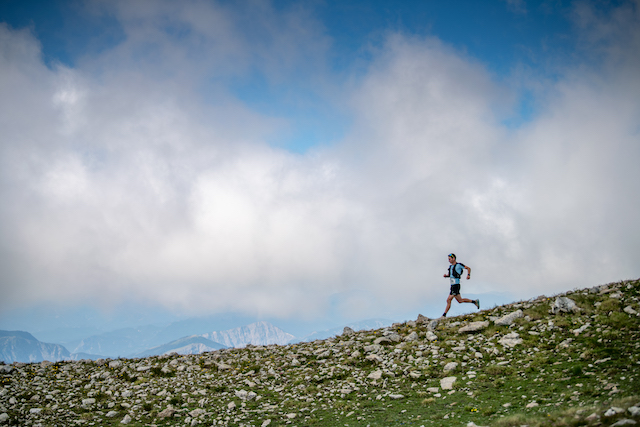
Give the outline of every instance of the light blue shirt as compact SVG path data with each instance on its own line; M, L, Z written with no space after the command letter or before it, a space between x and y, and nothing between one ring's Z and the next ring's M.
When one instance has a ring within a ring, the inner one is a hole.
M462 275L464 268L462 264L458 263L457 264L449 266L449 270L450 282L451 285L460 283L460 279L455 277L454 276L453 271L454 266L456 271L458 276Z

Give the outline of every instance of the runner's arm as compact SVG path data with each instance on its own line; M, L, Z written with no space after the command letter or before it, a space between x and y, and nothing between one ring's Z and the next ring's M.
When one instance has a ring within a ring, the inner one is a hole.
M467 266L463 267L467 270L468 270L467 279L470 279L471 268Z

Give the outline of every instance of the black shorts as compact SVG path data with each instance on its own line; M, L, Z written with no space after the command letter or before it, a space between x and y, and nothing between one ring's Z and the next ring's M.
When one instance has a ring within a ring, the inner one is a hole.
M450 291L450 295L460 295L460 284L452 284L451 287Z

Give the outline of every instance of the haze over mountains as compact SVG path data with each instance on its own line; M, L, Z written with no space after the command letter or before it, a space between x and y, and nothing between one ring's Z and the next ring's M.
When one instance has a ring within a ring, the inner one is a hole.
M241 348L249 344L256 345L285 344L293 342L311 341L337 335L342 332L342 327L318 332L314 332L304 337L298 338L268 322L261 321L221 331L201 332L206 322L198 322L195 318L187 321L176 322L164 327L149 325L136 328L124 328L89 336L80 340L58 343L46 343L40 341L30 333L21 331L0 331L0 359L6 363L19 362L31 362L90 359L129 357L145 357L175 352L181 354L197 354L229 347ZM369 329L390 325L391 321L377 319L349 324L355 330Z

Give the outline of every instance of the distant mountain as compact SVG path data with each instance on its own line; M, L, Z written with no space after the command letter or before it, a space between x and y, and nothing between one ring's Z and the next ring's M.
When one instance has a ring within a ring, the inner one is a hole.
M315 331L299 339L292 340L291 343L306 342L311 342L317 340L324 340L342 334L344 330L344 326L342 327L338 327L322 331ZM350 323L346 325L356 331L378 329L389 326L393 323L391 320L383 319L370 319L367 320Z
M109 357L128 357L152 347L163 343L162 341L158 342L155 338L161 328L154 326L146 326L137 328L125 328L91 336L82 340L73 350L74 353L100 354Z
M197 335L192 335L194 336L185 337L160 346L155 347L144 351L136 355L135 357L146 357L172 353L173 352L184 355L191 354L197 354L227 348L223 345L218 343Z
M284 345L296 338L288 333L266 321L260 321L248 325L219 332L215 331L210 333L203 334L202 336L215 342L223 344L228 347L235 347L237 348L244 347L249 344L256 345L268 345L273 344Z
M29 333L21 331L0 331L0 359L6 363L21 362L40 362L46 360L53 362L70 359L72 354L62 345L45 343L39 341Z

